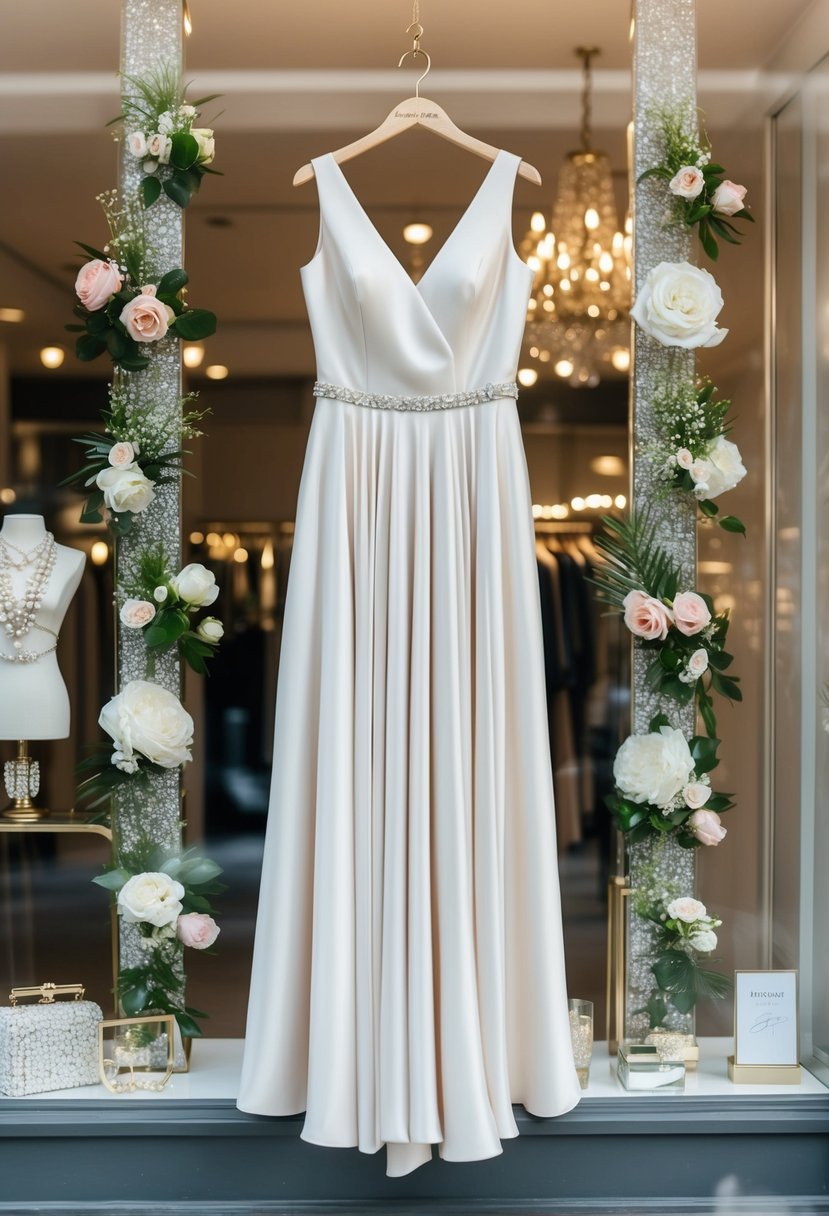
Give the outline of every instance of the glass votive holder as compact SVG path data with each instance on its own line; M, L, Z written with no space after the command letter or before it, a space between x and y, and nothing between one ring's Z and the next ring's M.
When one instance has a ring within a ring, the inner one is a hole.
M569 999L568 1004L571 1039L574 1061L581 1088L587 1089L593 1045L593 1017L594 1009L593 1002L579 999Z

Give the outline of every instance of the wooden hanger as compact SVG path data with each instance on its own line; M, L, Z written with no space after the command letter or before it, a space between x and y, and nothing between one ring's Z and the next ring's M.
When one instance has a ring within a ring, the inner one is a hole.
M376 147L415 126L422 126L444 139L492 162L501 150L465 132L456 125L440 105L419 95L420 84L431 69L431 56L419 46L424 28L416 21L406 29L413 37L413 47L402 55L398 64L399 68L408 56L425 58L428 65L417 81L415 95L397 104L376 129L331 153L339 165ZM522 161L518 169L518 174L537 185L541 185L541 176L535 167ZM294 187L304 184L314 178L313 166L308 162L295 173L293 180Z

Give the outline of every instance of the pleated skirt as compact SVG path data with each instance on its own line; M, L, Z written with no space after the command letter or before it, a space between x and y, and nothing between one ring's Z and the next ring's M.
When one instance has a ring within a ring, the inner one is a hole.
M513 1102L540 1116L559 1116L580 1099L569 1034L537 574L527 470L514 400L432 413L383 412L329 400L317 401L301 484L284 622L276 711L274 762L239 1107L265 1116L305 1113L304 1140L374 1153L386 1144L388 1174L402 1175L430 1158L434 1144L447 1161L471 1161L498 1155L503 1139L517 1135Z

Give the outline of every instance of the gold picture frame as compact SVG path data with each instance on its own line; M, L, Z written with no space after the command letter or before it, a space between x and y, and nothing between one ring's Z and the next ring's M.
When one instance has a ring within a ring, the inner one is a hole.
M736 1084L776 1084L797 1085L801 1082L800 1057L800 1007L799 972L795 969L742 969L735 971L734 994L734 1055L728 1058L728 1076ZM776 1050L773 1041L775 1030L789 1021L792 1005L794 1009L794 1025L789 1027L781 1050ZM756 977L756 982L763 988L750 993L742 991L750 977ZM748 1030L762 1035L749 1044L746 1037ZM759 1002L747 1012L745 1005L748 1000ZM753 1017L750 1026L745 1020Z
M98 1041L99 1074L101 1082L111 1093L120 1095L142 1091L159 1092L164 1089L174 1072L175 1056L175 1017L169 1013L102 1020L99 1024ZM166 1041L165 1046L160 1047L162 1036ZM159 1068L159 1056L163 1062Z

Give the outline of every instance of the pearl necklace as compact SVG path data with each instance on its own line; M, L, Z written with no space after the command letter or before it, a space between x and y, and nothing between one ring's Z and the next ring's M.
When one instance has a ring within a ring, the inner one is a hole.
M48 532L41 542L27 553L0 536L0 623L15 651L13 655L0 654L6 662L35 662L42 654L50 653L55 647L43 652L24 650L24 640L33 628L57 638L54 632L35 622L57 558L57 548L52 534ZM35 569L27 579L22 597L15 595L11 574L11 570L21 570L32 563ZM10 550L18 554L20 558L15 561Z

